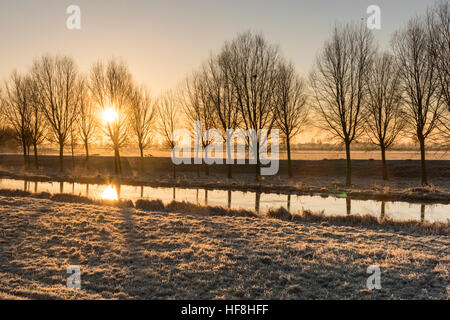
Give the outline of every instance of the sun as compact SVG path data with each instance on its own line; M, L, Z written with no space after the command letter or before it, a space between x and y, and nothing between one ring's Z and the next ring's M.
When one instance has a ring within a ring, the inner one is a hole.
M114 122L118 117L117 111L113 108L106 108L103 112L102 116L105 122L108 123Z
M115 186L113 186L109 185L104 191L101 196L102 199L107 200L118 200L118 194Z

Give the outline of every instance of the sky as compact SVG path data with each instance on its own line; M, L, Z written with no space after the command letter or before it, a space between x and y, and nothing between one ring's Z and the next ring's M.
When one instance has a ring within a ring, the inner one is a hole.
M414 15L423 13L427 6L434 4L434 0L341 0L337 1L311 0L290 1L286 0L179 0L175 1L137 0L31 0L0 0L0 80L5 80L14 69L25 71L37 57L47 53L71 56L76 60L81 71L87 72L93 63L99 60L107 60L113 57L123 59L128 65L137 82L145 84L155 95L174 87L201 64L212 53L218 52L225 41L233 39L238 33L250 30L264 35L269 42L279 46L283 55L294 63L298 72L304 76L310 71L318 52L329 36L333 26L337 23L365 21L369 15L366 11L369 5L378 5L381 10L381 29L374 32L381 48L388 48L392 33L403 25ZM81 30L69 30L65 24L70 15L65 12L70 5L78 5L81 10Z

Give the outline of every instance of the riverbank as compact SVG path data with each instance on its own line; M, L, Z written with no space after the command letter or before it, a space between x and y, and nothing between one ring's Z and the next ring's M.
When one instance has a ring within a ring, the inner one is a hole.
M168 158L146 158L142 172L138 158L126 157L122 159L124 170L123 174L119 176L113 174L112 159L108 157L92 157L88 170L83 157L76 157L73 164L70 157L65 157L66 171L61 174L58 170L58 158L53 156L41 156L40 169L23 170L22 159L17 155L2 155L0 159L0 177L7 177L32 181L76 182L94 184L118 183L136 186L196 188L303 195L346 195L354 199L367 200L402 201L426 203L450 203L450 161L444 160L428 161L430 187L420 187L420 160L388 160L390 180L384 182L380 177L381 168L379 160L353 160L353 185L349 187L345 186L345 160L297 160L293 161L294 177L289 179L284 172L286 168L286 161L280 161L280 173L275 176L267 176L261 181L256 181L252 165L233 165L233 179L226 179L226 166L213 165L209 167L209 176L205 172L206 166L186 165L177 166L177 178L172 178L172 164Z
M360 227L330 225L312 222L296 222L273 219L257 219L249 217L206 216L168 212L144 211L133 208L107 206L82 203L71 203L17 196L0 196L0 298L65 299L344 299L449 299L449 250L450 240L448 236L426 235ZM381 270L381 290L370 290L366 288L367 268L371 265L378 265ZM81 270L81 291L66 288L67 275L66 270L69 265L78 265Z

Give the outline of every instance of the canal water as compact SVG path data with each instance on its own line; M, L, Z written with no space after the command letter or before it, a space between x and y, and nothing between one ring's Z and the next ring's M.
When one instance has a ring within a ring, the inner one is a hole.
M388 217L397 220L412 220L433 222L438 221L444 222L450 219L450 204L423 204L417 203L368 200L356 200L348 197L334 196L285 195L273 193L264 193L183 188L163 188L144 186L91 184L60 182L39 182L11 179L0 179L0 189L19 189L31 192L68 193L84 196L96 199L128 199L134 202L139 199L159 199L168 204L171 200L184 201L206 205L220 206L237 209L246 209L264 212L271 208L284 207L293 213L308 209L314 212L323 211L325 215L369 214L379 218Z

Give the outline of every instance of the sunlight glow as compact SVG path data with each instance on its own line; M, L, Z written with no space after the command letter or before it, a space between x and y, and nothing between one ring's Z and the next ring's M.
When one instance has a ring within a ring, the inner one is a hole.
M118 200L118 194L115 186L113 186L109 185L104 191L101 196L103 200Z
M117 111L113 108L109 107L111 108L106 108L103 112L102 116L105 122L108 123L114 122L118 117Z

